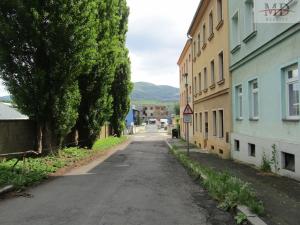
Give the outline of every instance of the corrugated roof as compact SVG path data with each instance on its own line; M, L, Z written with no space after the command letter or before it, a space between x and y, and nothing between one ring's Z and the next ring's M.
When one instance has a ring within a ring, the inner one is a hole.
M21 113L15 108L10 104L2 103L0 103L0 120L25 120L30 119L25 115L24 115Z

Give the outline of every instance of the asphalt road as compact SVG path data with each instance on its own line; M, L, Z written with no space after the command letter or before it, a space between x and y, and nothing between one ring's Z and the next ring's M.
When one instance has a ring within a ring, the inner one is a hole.
M132 143L124 150L118 152L99 165L93 163L89 166L74 171L64 176L29 190L30 198L20 197L0 201L0 225L210 225L220 224L228 225L235 224L231 215L218 209L216 204L200 186L194 183L183 168L169 153L164 141L165 134L155 134L151 128L151 133L140 134L135 136Z

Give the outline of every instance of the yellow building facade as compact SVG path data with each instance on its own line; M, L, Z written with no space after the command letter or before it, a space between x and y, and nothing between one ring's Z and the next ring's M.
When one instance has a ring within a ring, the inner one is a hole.
M192 78L193 80L192 73L192 61L191 42L192 41L188 40L185 45L183 50L177 63L179 67L180 92L180 132L181 138L185 139L186 141L187 137L187 133L189 133L189 140L192 140L194 134L193 131L193 122L187 125L184 123L183 118L183 112L188 102L192 109L193 107L193 95ZM187 79L186 81L185 75L187 75ZM189 130L189 132L187 132L187 131L187 126ZM186 87L186 82L188 85L188 87Z
M230 158L230 150L231 114L231 80L229 72L229 45L228 2L225 0L202 0L199 5L189 29L188 34L190 36L192 60L192 69L193 73L192 80L193 107L194 111L193 136L192 142L200 147L218 155L223 158Z

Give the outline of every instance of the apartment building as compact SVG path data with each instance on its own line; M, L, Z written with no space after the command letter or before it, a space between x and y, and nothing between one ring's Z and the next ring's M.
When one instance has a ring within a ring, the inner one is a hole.
M193 122L189 124L188 125L184 123L183 118L183 112L188 102L192 109L193 107L192 75L192 57L191 42L192 41L188 40L185 45L183 50L177 63L179 67L180 92L180 132L181 138L186 139L187 139L187 133L189 133L189 140L192 140L193 136ZM187 129L189 129L189 132L187 132Z
M168 118L170 116L169 113L167 106L151 104L147 104L149 105L143 105L140 110L142 112L141 116L143 121L146 122L150 121L148 120L151 119L158 119L156 120L164 119Z
M253 0L242 1L238 0L230 0L229 5L230 39L230 69L232 76L233 125L232 142L232 157L237 160L255 165L259 167L262 162L263 155L270 159L275 157L278 170L273 167L273 171L285 176L300 179L300 111L299 90L300 84L299 80L300 52L300 23L254 23L255 10ZM291 10L294 10L291 5Z
M231 114L231 78L229 74L229 50L228 1L218 0L201 0L187 34L191 37L192 71L192 88L194 113L193 134L193 143L199 146L200 148L209 150L212 153L217 154L223 158L230 158L230 150Z

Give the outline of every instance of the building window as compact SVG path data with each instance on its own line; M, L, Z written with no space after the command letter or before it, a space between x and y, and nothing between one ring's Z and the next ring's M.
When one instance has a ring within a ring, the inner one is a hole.
M246 0L245 3L245 27L246 35L248 35L252 33L256 28L255 29L254 14L254 4L253 0Z
M202 76L200 72L199 75L197 76L199 76L198 80L199 84L199 92L203 91L202 90Z
M240 85L236 87L236 118L238 119L242 119L243 117L243 92L242 85Z
M219 138L224 138L224 112L223 110L219 110L218 112L219 116L218 114L219 120L219 127L218 125L219 131Z
M251 80L249 84L250 88L250 119L258 120L259 118L259 88L257 79L256 79L252 81Z
M217 111L213 111L213 136L217 136Z
M199 116L199 126L201 134L203 130L203 124L202 126L203 118L202 113L200 113Z
M223 50L221 53L220 52L218 58L219 56L219 80L222 81L224 80L224 61Z
M215 69L214 60L212 60L211 63L211 84L213 85L215 82Z
M234 150L236 151L240 151L240 141L238 140L234 140Z
M207 44L206 43L206 25L204 24L202 30L203 39L202 37L203 42L203 45Z
M213 24L213 12L210 12L209 17L209 34L210 36L213 35L213 29L214 31Z
M206 90L208 86L207 79L207 69L205 66L204 71L204 90Z
M194 95L197 94L197 77L194 77Z
M255 157L256 153L256 148L255 144L250 144L249 142L248 147L248 155L252 157Z
M193 45L193 59L197 58L196 57L196 43L194 40Z
M205 119L204 117L205 121L205 128L204 132L205 130L205 135L204 135L206 140L207 139L208 139L209 128L208 119L208 112L205 112Z
M217 0L217 16L218 22L221 22L223 19L223 9L222 0Z
M286 103L287 107L286 108L287 118L290 119L300 119L300 101L299 96L300 88L299 75L298 64L295 64L295 65L288 67L284 69L284 72L286 87L285 86L286 92Z
M198 131L198 115L199 114L195 113L195 129L197 133Z
M282 154L283 162L283 168L287 170L289 170L295 172L295 155L293 154L283 152Z
M232 45L234 49L239 43L240 41L239 34L240 36L239 25L239 14L237 11L232 18L232 24L231 29L232 29L231 31L232 35L231 34Z
M199 32L198 36L198 40L197 38L198 42L198 55L200 55L201 49L201 37Z

